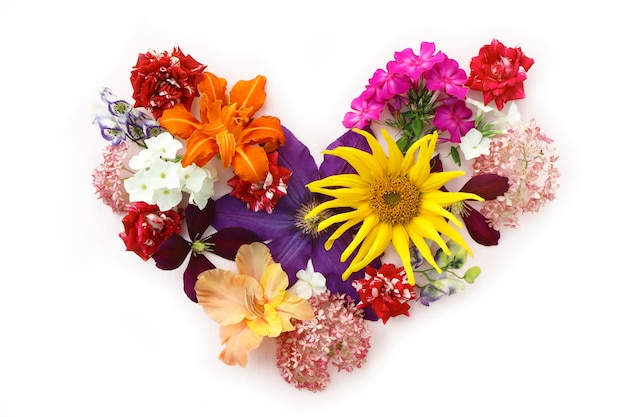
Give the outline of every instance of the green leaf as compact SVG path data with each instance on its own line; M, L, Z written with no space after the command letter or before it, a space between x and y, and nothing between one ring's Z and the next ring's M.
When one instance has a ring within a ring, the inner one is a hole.
M479 276L481 272L481 268L477 266L473 266L466 271L463 277L464 280L469 283L473 283L478 276Z
M450 148L450 154L454 162L459 166L461 166L461 162L459 153L458 149L459 148L454 146Z

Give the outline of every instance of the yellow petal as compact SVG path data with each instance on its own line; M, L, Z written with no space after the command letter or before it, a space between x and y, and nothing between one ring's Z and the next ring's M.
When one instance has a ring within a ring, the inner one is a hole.
M368 236L361 245L367 252L361 255L361 250L353 260L349 268L354 272L363 268L370 264L375 258L382 254L388 246L392 239L393 226L389 223L385 222L380 222L375 232Z
M280 264L274 262L267 266L260 281L266 304L269 304L275 307L281 303L285 295L287 287L289 283L288 276L283 270Z
M420 188L423 191L434 190L438 190L444 185L451 180L458 177L465 175L465 172L461 171L446 171L444 172L439 172L431 173L426 180L421 183Z
M247 275L237 274L231 271L216 269L212 269L199 274L195 286L198 302L203 308L206 314L220 325L229 325L256 318L261 312L260 307L263 303L263 291L258 281Z
M278 313L274 307L268 304L264 305L264 312L262 317L258 317L257 319L248 321L246 326L255 333L261 336L276 337L281 333L283 329L281 320L278 315Z
M414 273L411 264L411 258L409 249L410 245L408 234L403 225L397 224L393 226L392 235L392 244L399 256L406 273L408 281L410 285L415 285Z
M382 133L384 138L387 143L388 150L389 156L387 164L387 169L389 174L396 175L400 175L401 173L404 157L402 153L397 145L396 141L388 134L386 130L382 129Z
M237 365L244 367L247 365L249 352L257 348L260 344L263 338L249 329L245 322L220 327L220 339L222 344L226 344L225 348L219 353L219 359L227 365Z
M376 161L378 166L379 166L386 170L388 166L388 158L379 142L371 133L362 130L356 129L352 130L361 134L367 141L370 148L372 152L371 156L372 155ZM383 136L387 133L383 128Z
M325 154L340 157L350 164L365 181L371 183L385 174L380 164L373 155L364 151L355 148L343 146L338 147L331 150L322 151Z

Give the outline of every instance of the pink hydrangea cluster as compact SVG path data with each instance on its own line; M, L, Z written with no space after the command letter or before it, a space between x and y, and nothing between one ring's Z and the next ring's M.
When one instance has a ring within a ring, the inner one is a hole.
M334 365L340 371L352 372L354 368L360 368L365 361L370 347L370 338L366 323L363 317L363 310L356 308L353 300L344 294L332 294L328 291L308 299L315 314L314 320L297 322L295 330L281 334L278 338L277 359L276 363L284 380L299 389L305 389L315 392L324 390L330 381L329 365Z
M103 150L103 162L94 169L92 173L92 182L96 190L96 195L100 199L116 213L125 213L129 202L129 196L123 184L122 172L124 168L124 164L128 154L128 145L123 141L116 145L108 145Z
M556 197L556 192L559 186L557 180L560 176L560 172L556 166L557 156L554 149L551 145L554 141L543 134L533 118L530 122L519 122L504 133L492 138L489 154L480 156L475 159L473 166L475 174L493 173L509 178L509 189L505 194L485 203L480 212L485 216L492 227L497 230L502 226L514 228L518 226L518 220L520 215L527 212L538 212L541 207Z

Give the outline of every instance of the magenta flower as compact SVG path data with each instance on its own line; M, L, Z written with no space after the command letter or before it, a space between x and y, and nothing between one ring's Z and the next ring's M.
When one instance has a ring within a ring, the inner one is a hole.
M468 88L464 86L467 81L467 76L465 71L459 67L458 62L452 59L447 58L442 61L434 65L431 70L424 74L427 89L431 91L442 91L461 100L465 99L467 94Z
M464 101L461 100L451 99L452 103L439 106L435 112L435 116L432 122L434 126L443 131L448 131L450 136L449 141L453 143L460 143L462 138L470 129L474 127L474 123L472 110L467 107Z
M370 85L376 88L376 101L386 101L391 99L397 95L401 95L407 92L412 85L412 81L410 77L404 73L394 61L389 61L386 67L386 71L382 69L376 70L373 76L369 81Z
M194 286L198 275L206 270L215 269L215 265L204 255L211 253L229 260L234 260L238 250L241 245L260 241L255 232L239 227L225 228L207 236L206 231L216 218L215 202L210 198L205 208L201 210L196 205L190 204L185 208L185 219L190 242L178 234L172 234L163 242L152 256L158 268L165 270L173 270L180 267L190 253L189 261L183 275L183 285L185 294L193 301L198 302Z
M415 54L411 48L407 48L394 54L394 58L396 62L395 70L399 72L403 72L409 76L414 81L418 79L422 73L431 69L433 65L444 60L446 55L440 51L435 53L436 49L435 44L431 42L422 42L421 44L419 56Z
M346 128L351 128L356 127L361 129L369 124L371 120L378 120L379 117L384 108L384 103L374 100L375 88L369 87L358 97L353 100L350 107L355 111L345 113L343 124Z

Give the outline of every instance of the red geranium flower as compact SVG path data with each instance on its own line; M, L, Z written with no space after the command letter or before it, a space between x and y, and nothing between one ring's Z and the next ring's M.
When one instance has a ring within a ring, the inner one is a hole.
M172 107L178 103L184 104L185 108L190 109L194 98L200 96L196 86L202 78L202 73L207 66L199 63L191 56L183 54L179 47L175 47L171 53L167 52L158 53L152 50L144 54L139 54L137 62L131 73L130 79L134 91L135 107L143 107L151 110L155 118L159 118L164 110Z
M385 324L389 318L403 314L407 316L410 315L408 311L410 307L408 301L416 299L417 297L414 287L409 284L404 267L397 268L392 264L384 264L378 269L368 266L365 271L365 277L354 281L352 285L356 288L361 300L357 305L356 308L372 307L377 316L382 319Z
M157 250L162 242L166 240L169 236L180 231L181 213L174 210L160 211L158 205L151 205L144 202L135 202L129 205L126 216L122 220L124 227L124 231L119 234L120 238L125 242L127 251L133 251L146 262Z
M256 182L251 182L243 180L238 176L234 176L226 182L232 189L230 195L239 199L246 203L248 208L254 212L265 210L266 212L271 214L277 203L287 192L288 183L292 173L289 169L278 165L278 152L274 151L267 154L269 165L269 170L264 180Z
M525 98L523 83L527 77L526 73L534 63L533 59L525 56L520 47L511 48L504 45L499 41L495 39L489 44L481 47L479 54L471 59L470 66L470 74L466 84L470 89L483 92L485 106L493 100L500 111L508 101Z

